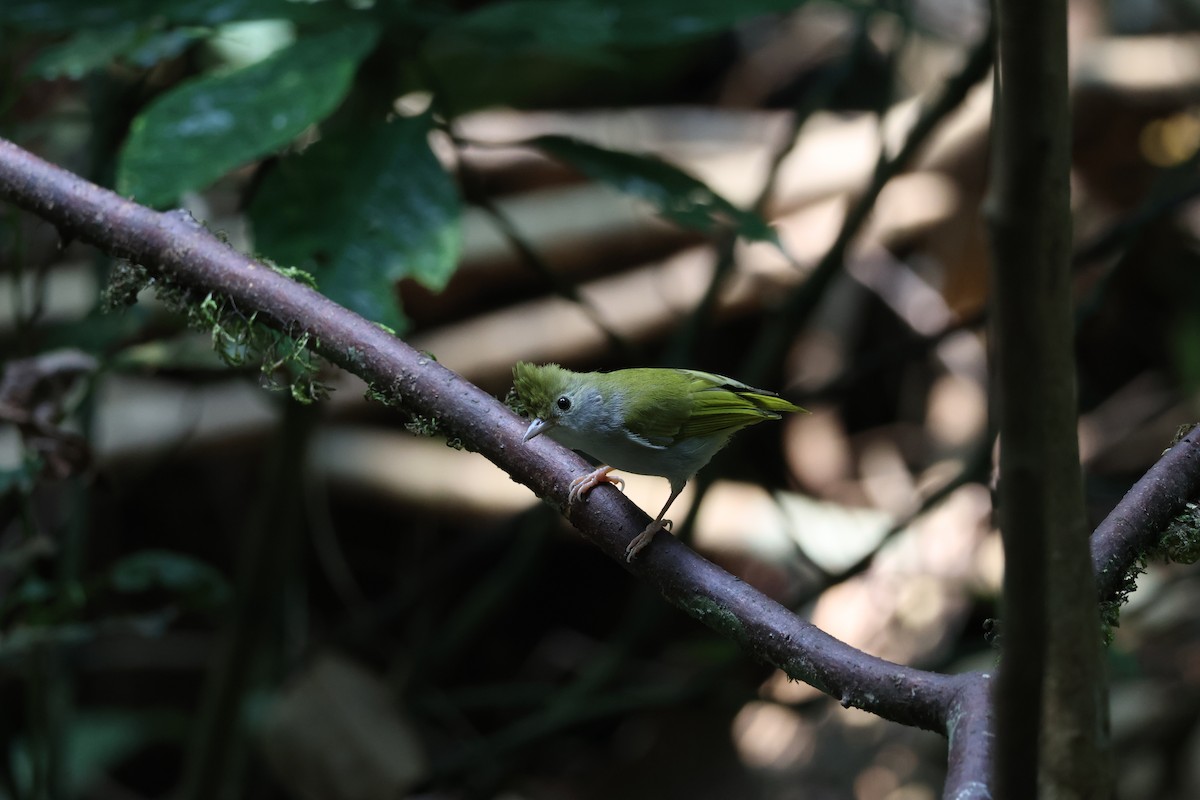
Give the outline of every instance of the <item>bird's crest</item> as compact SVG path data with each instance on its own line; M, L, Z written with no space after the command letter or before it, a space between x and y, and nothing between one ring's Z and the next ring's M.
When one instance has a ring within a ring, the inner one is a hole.
M531 416L544 417L558 396L567 388L572 373L568 370L552 363L539 366L528 362L517 362L513 368L514 387L523 405Z

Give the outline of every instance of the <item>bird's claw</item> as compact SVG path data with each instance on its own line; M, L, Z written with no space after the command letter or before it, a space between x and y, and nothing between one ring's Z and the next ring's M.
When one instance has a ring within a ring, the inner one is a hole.
M626 560L628 564L635 558L640 551L650 544L655 534L660 530L665 529L670 530L672 524L672 520L663 520L659 519L654 521L644 530L632 539L628 545L626 551Z
M592 472L573 479L569 487L568 506L582 499L584 495L600 485L607 483L615 486L624 492L625 480L618 476L612 476L608 473L614 471L612 467L605 466L597 469Z

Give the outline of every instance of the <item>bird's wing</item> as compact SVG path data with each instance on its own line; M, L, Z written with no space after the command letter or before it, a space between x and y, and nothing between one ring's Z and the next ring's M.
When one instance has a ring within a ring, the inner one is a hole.
M690 403L688 386L691 381L679 371L653 370L655 379L645 381L638 392L626 392L614 388L613 395L620 395L625 419L634 421L625 425L627 433L654 448L665 448L681 438L681 428L685 423L689 413ZM626 369L625 373L634 372Z
M800 410L796 406L773 393L715 374L689 370L684 370L691 380L691 412L686 423L681 427L679 438L727 433L731 434L741 428L769 419L779 419L781 412Z
M730 434L746 426L769 419L778 419L781 412L800 411L798 407L768 391L758 389L720 375L692 370L653 370L655 379L642 382L643 390L624 397L626 418L636 420L636 425L627 426L628 432L653 447L664 448L682 439L725 433Z

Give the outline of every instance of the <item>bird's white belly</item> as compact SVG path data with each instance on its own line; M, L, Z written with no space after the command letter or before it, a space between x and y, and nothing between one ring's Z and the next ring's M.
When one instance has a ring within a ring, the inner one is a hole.
M706 464L728 441L728 436L695 437L679 441L668 447L655 447L632 437L622 429L606 429L590 431L584 436L561 427L549 431L551 437L570 448L581 451L604 464L625 471L666 477L673 484L682 484Z

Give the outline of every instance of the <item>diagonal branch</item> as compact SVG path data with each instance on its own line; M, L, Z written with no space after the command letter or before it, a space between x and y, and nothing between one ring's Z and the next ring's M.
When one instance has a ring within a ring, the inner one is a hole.
M1136 560L1159 542L1169 523L1185 509L1186 504L1200 499L1200 427L1194 428L1172 446L1135 484L1092 534L1090 546L1099 600L1113 599L1122 588L1126 576Z
M365 379L370 385L416 414L436 418L447 432L507 471L539 495L565 509L568 478L589 469L580 457L550 440L521 443L525 426L508 408L455 373L365 319L224 244L184 212L153 212L58 168L0 139L0 195L60 227L61 232L148 267L151 273L200 292L220 295L293 336L309 335L318 354ZM627 568L658 589L666 599L714 629L734 639L754 655L838 699L843 705L858 707L899 723L945 732L950 703L970 677L941 675L887 662L842 643L708 561L672 537L665 537ZM647 516L615 490L599 490L590 495L589 502L572 510L572 523L592 542L623 566L626 543L646 526Z

